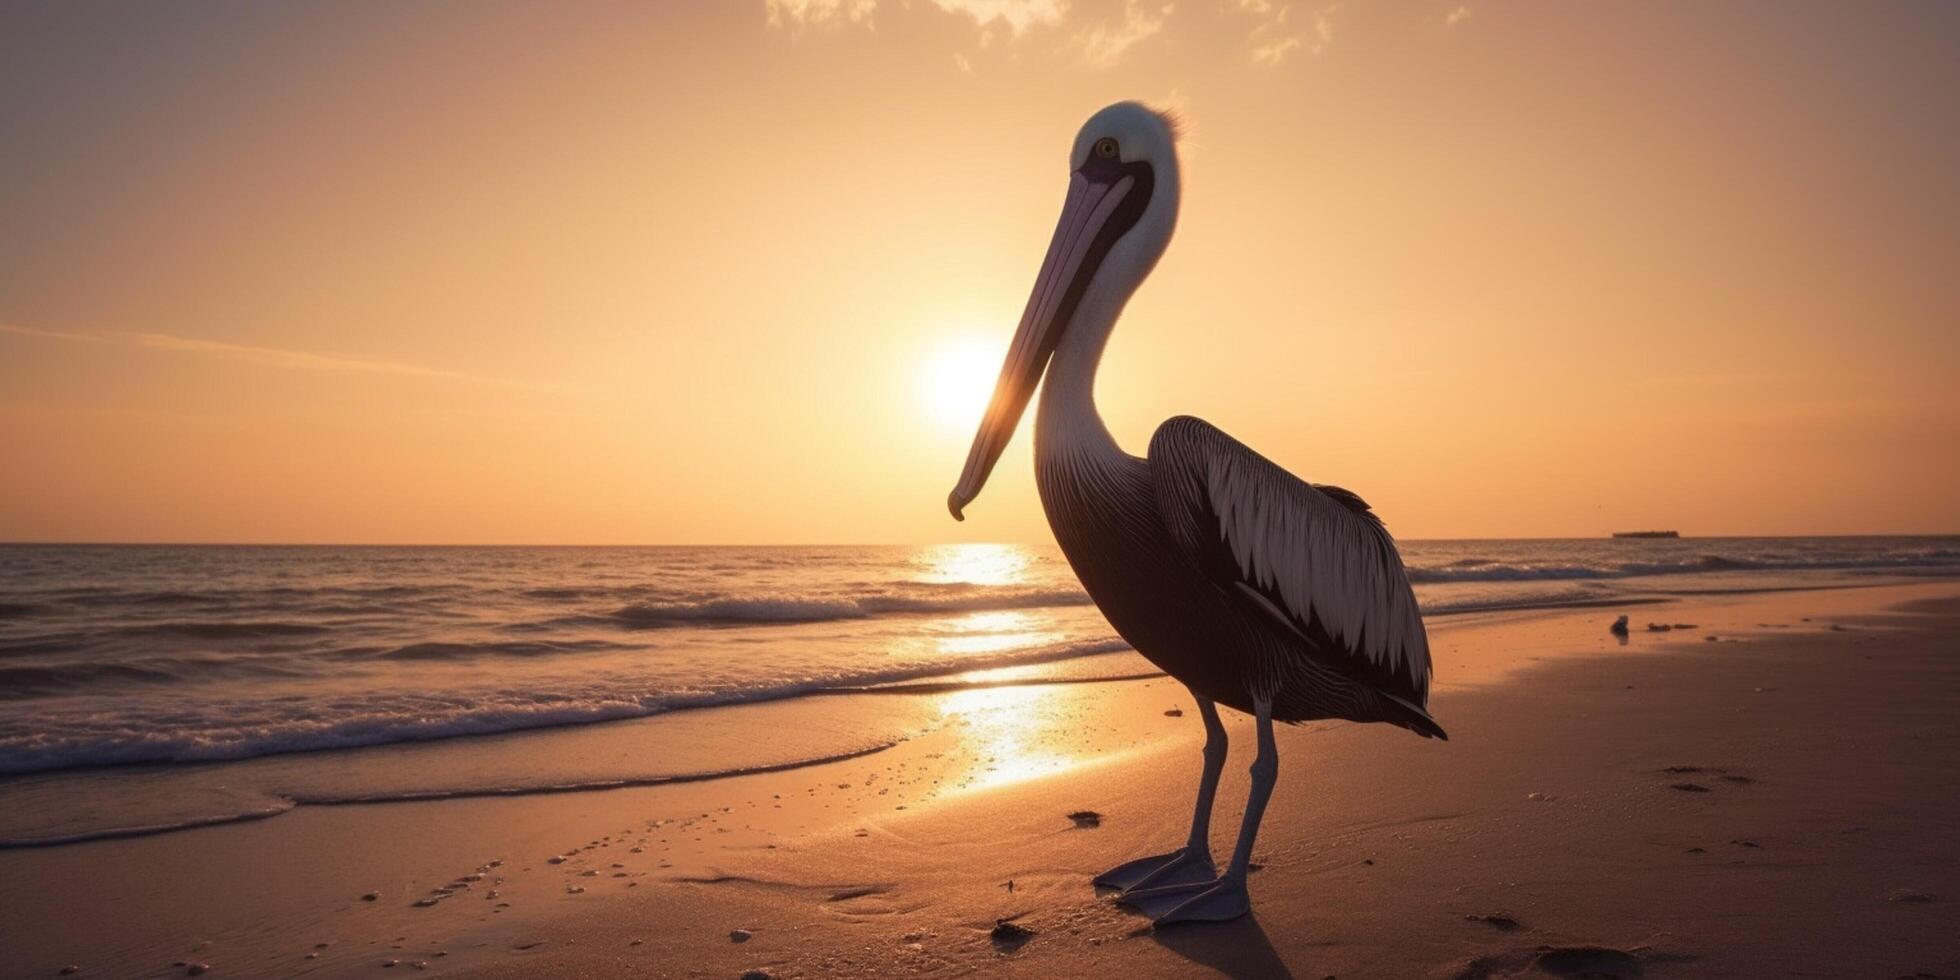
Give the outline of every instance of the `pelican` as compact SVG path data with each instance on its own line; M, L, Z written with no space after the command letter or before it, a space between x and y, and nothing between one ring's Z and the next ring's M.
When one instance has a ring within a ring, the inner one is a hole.
M1095 878L1095 885L1117 889L1120 901L1156 914L1155 923L1230 920L1248 912L1247 872L1253 846L1279 768L1272 723L1330 719L1391 723L1426 737L1448 737L1426 709L1431 670L1426 634L1394 541L1367 503L1349 490L1303 481L1211 425L1194 417L1171 418L1155 431L1144 459L1127 454L1104 427L1093 398L1095 373L1110 333L1129 298L1152 270L1172 236L1180 199L1175 121L1136 102L1121 102L1095 112L1074 139L1064 208L949 506L956 520L980 492L1046 372L1034 429L1035 477L1043 507L1061 549L1086 590L1120 637L1189 689L1207 733L1190 837L1179 850L1126 862ZM1256 719L1257 749L1242 826L1228 866L1219 873L1209 843L1210 812L1228 746L1217 705L1249 713Z

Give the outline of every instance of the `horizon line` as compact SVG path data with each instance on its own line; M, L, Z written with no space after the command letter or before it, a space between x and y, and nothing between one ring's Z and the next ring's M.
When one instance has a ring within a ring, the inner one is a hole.
M930 547L964 545L1055 545L1053 541L994 540L990 541L714 543L708 542L635 542L613 543L573 542L452 542L304 541L153 541L0 539L0 547L172 547L369 548L856 548L875 547ZM1960 537L1960 531L1919 531L1911 532L1845 532L1786 534L1686 534L1658 540L1748 540L1842 538L1925 538ZM1517 536L1417 537L1396 538L1397 542L1546 541L1603 541L1644 539L1618 539L1611 532L1590 536L1553 535Z

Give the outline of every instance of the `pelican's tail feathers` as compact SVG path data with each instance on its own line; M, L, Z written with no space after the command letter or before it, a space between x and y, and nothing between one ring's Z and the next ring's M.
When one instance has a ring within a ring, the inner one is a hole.
M1424 737L1448 741L1448 735L1426 710L1398 696L1377 690L1376 694L1382 701L1386 721L1408 729Z

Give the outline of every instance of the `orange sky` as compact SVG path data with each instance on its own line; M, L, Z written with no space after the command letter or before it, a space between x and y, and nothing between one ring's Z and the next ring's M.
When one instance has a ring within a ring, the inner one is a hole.
M990 385L1054 224L1075 129L1096 107L1129 96L1176 108L1188 119L1180 232L1113 338L1098 390L1111 430L1135 453L1165 416L1198 413L1307 478L1357 489L1402 537L1559 536L1667 526L1690 534L1960 532L1960 58L1960 12L1946 4L1569 4L988 0L774 0L766 4L589 5L8 5L0 26L0 540L645 543L1049 540L1029 474L1027 425L963 525L944 512L980 407L932 393L928 378Z

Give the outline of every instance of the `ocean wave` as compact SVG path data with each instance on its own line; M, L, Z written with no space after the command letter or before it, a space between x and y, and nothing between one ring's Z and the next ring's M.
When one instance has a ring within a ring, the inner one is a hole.
M268 712L263 705L213 700L193 706L171 704L168 722L146 716L134 705L110 727L0 736L0 775L143 763L193 763L230 761L272 755L446 739L648 717L666 712L778 701L910 680L1066 660L1129 650L1123 641L1114 638L1061 643L883 669L839 670L814 676L684 691L621 688L584 692L520 690L453 691L440 694L374 692L357 698L285 702Z
M181 676L168 668L137 663L86 663L60 666L33 666L0 668L0 700L23 699L70 691L104 683L168 684L181 680Z
M310 676L313 672L293 662L264 658L239 659L214 656L179 656L59 664L0 667L0 702L90 691L105 685L167 685L216 677L267 678Z
M1603 562L1598 564L1511 564L1481 559L1464 559L1433 567L1410 567L1407 574L1413 584L1621 579L1632 577L1738 571L1845 571L1944 568L1960 569L1960 551L1936 549L1927 551L1851 557L1747 557L1707 554L1668 561Z
M118 627L113 632L127 636L141 636L162 634L204 640L248 639L317 635L331 632L333 627L324 624L271 621L264 622L212 620L208 621L182 621L148 624L138 624Z
M122 606L157 608L210 606L236 607L269 604L287 605L295 600L306 602L329 598L405 600L467 593L467 587L456 583L395 584L363 586L326 585L308 586L286 586L212 587L195 591L139 589L126 589L102 586L74 587L31 593L39 597L87 607Z
M519 590L516 594L524 598L553 601L564 600L579 600L603 597L621 591L615 587L542 587Z
M90 634L79 632L35 634L7 641L0 641L0 659L56 653L68 653L82 648L90 640Z
M574 641L501 642L421 642L378 651L359 649L347 651L342 655L387 660L418 660L443 661L495 656L536 657L567 653L590 652L620 649L627 645L597 640Z
M977 592L958 597L872 596L857 600L861 607L872 613L921 613L1012 610L1086 605L1092 602L1087 593L1078 589L1013 592Z
M222 594L211 594L164 591L165 592L131 593L115 597L113 601L128 605L166 606L198 605L230 602L230 597Z
M844 597L769 596L721 598L690 602L644 602L628 604L609 613L604 617L626 626L781 624L856 620L882 615L978 612L1086 605L1091 601L1086 593L1079 590L973 590L950 596L932 596L883 593Z
M868 614L854 601L848 599L744 598L728 598L696 602L666 603L650 602L629 604L611 612L608 617L625 625L646 626L680 623L800 623L864 618Z

